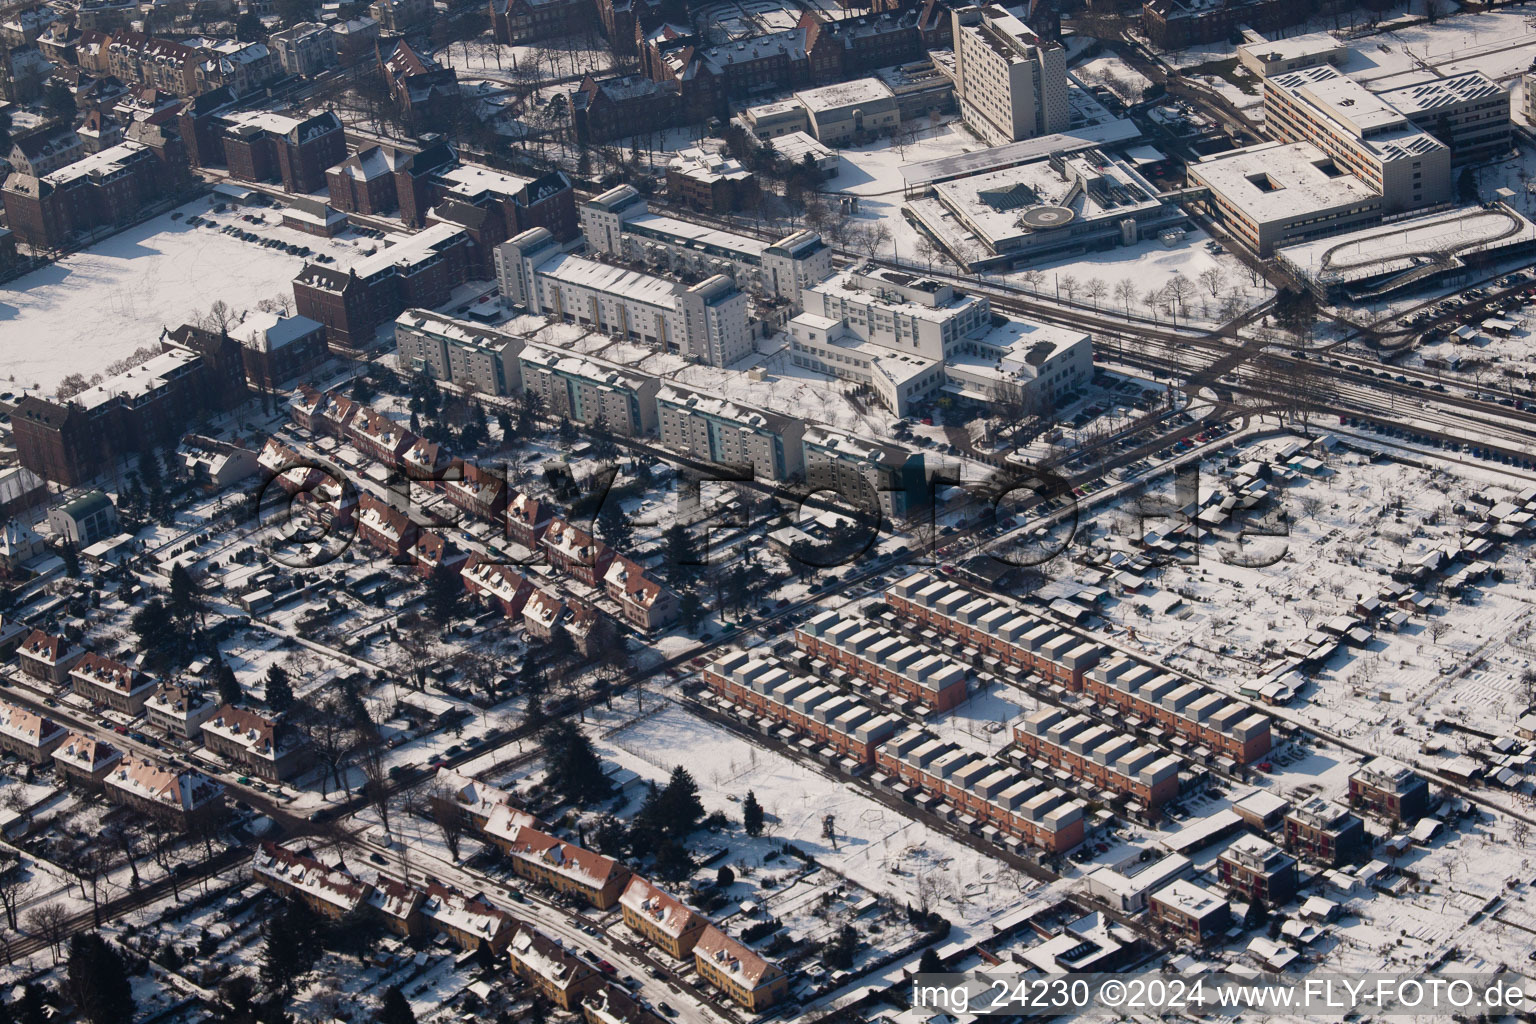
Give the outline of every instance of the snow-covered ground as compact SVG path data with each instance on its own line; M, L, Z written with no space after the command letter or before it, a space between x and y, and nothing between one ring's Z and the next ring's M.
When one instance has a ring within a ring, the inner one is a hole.
M247 210L212 214L210 199L201 199L110 237L90 248L0 286L0 376L17 390L37 387L47 394L68 374L81 373L88 377L145 346L155 344L163 331L203 317L214 302L222 300L238 313L250 311L265 299L293 305L292 280L306 262L300 257L221 232L222 225L235 224L262 237L273 237L345 260L356 253L351 234L328 240L279 226L279 210L263 209L266 225L241 221ZM218 226L190 226L186 216L196 214Z

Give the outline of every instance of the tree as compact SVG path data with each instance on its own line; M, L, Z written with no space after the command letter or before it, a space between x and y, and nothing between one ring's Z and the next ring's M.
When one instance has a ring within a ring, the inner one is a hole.
M925 948L919 960L918 973L923 974L941 973L943 969L943 964L935 949L932 946Z
M835 815L831 814L823 816L821 837L830 841L835 851L837 848L837 839Z
M58 948L65 936L69 911L60 903L47 903L31 909L26 916L26 922L29 930L50 945L55 964L58 960Z
M217 690L221 701L227 704L241 704L244 694L232 667L221 660L215 672Z
M291 685L289 673L280 666L274 665L269 668L266 676L265 697L267 705L277 714L281 714L293 706L295 698Z
M611 789L611 784L603 773L601 763L591 746L590 740L570 722L560 721L546 729L541 736L550 787L572 803L584 805L607 796Z
M243 42L259 42L266 36L265 28L259 16L253 12L247 12L239 17L236 22L236 33L237 39Z
M665 787L649 794L637 817L637 825L642 830L651 830L654 834L680 841L696 828L705 813L698 795L698 787L691 774L679 764L673 770Z
M1130 279L1122 279L1114 285L1113 293L1116 300L1122 302L1125 307L1128 316L1131 311L1131 306L1136 297L1136 286Z
M727 865L723 865L717 870L716 881L715 883L717 888L724 889L734 884L736 877L734 871Z
M858 946L858 934L850 924L844 924L835 936L822 945L822 964L828 971L847 970L853 966L853 958Z
M65 576L72 579L79 578L80 570L78 553L73 543L66 541L62 545L59 552L64 565Z
M55 79L50 81L44 92L44 104L49 116L72 123L78 111L73 94L66 83Z
M743 802L743 826L746 833L752 837L757 837L762 834L764 826L764 811L753 791L749 790Z
M47 990L41 983L29 982L24 987L22 996L17 1005L16 1016L18 1024L48 1024L50 1017L49 1008L47 1004Z
M1225 286L1226 280L1225 276L1221 269L1213 266L1205 269L1198 276L1199 283L1208 290L1213 298L1217 297Z
M440 560L433 570L427 581L425 598L428 617L440 628L445 627L455 619L463 592L463 583L458 572L453 569L446 560Z
M184 622L190 622L202 609L197 587L184 565L178 562L173 566L170 576L170 609L173 615Z
M385 990L380 1011L377 1020L378 1024L415 1024L416 1020L413 1010L398 986L392 985Z
M1101 278L1095 277L1089 279L1084 287L1085 293L1093 303L1096 310L1100 303L1105 297L1109 290L1107 283Z
M93 1024L130 1024L134 1016L135 1006L131 988L122 959L115 949L103 940L98 932L77 934L71 938L67 967L67 984L70 997L83 1017Z
M9 851L0 852L0 904L4 909L7 924L12 931L18 931L18 911L35 892L36 883L30 872L24 869L20 856Z
M162 668L177 657L184 643L184 635L175 622L169 609L162 600L156 598L147 602L131 619L132 628L139 638L139 647L146 654L152 668Z
M454 861L459 860L460 841L464 831L462 814L456 798L448 787L439 785L432 788L428 795L428 810L432 819L441 832L446 845Z

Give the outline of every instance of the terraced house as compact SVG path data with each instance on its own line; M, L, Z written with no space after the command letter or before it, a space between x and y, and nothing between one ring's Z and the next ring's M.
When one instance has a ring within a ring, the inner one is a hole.
M510 857L514 871L518 876L559 891L578 894L598 909L607 910L618 901L630 876L628 868L615 860L585 849L528 826L515 826L503 832L487 831L487 836Z
M693 949L696 969L701 978L721 991L739 1005L754 1013L762 1012L781 1000L788 990L788 978L781 969L712 925L703 931Z
M631 879L620 900L622 916L626 926L675 959L683 959L689 954L709 923L707 919L679 900L642 878L636 876Z
M34 765L49 764L55 749L66 739L66 732L60 725L25 708L0 701L0 748Z
M134 715L140 714L156 685L155 681L119 661L106 658L92 652L84 654L71 670L69 676L74 692L95 704L103 704L118 711Z
M224 704L202 726L204 743L212 751L236 763L250 774L274 781L281 781L304 767L308 756L307 745L295 732L276 721L239 706Z

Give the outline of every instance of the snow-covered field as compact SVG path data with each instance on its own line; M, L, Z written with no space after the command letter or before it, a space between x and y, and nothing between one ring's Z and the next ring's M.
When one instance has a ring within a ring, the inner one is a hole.
M266 225L241 222L242 213L211 214L207 198L180 207L180 220L169 213L115 235L86 250L0 286L0 377L19 389L36 387L48 394L70 372L90 376L144 346L156 344L163 328L171 329L205 315L212 304L220 299L237 312L247 312L264 300L278 299L292 306L292 281L305 259L224 233L217 227L188 225L186 215L196 214L222 225L238 222L242 229L344 258L355 253L349 238L323 239L278 226L279 211L265 208Z

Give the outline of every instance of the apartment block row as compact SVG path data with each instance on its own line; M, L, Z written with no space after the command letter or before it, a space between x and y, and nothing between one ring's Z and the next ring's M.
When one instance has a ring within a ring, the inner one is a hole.
M87 732L66 732L54 722L12 705L0 705L0 746L38 765L50 761L74 784L103 794L107 799L167 825L185 830L201 823L216 823L225 813L225 790L223 784L194 769L162 763L127 752Z
M705 666L704 678L714 692L738 707L828 747L863 769L873 765L877 747L904 726L900 718L877 710L836 688L796 674L774 659L752 656L743 651L734 651Z
M918 572L892 585L884 596L897 613L960 640L1009 665L1021 666L1070 691L1086 691L1106 706L1158 725L1194 744L1245 765L1271 750L1270 719L1244 703L1207 690L1172 673L1122 655L1071 630L1038 619L927 572Z
M1035 672L1043 678L1074 692L1083 690L1086 673L1107 653L1105 648L1076 633L958 585L941 576L920 571L892 584L884 595L897 614L937 630L1007 664Z
M1014 740L1023 756L1042 761L1050 768L1064 770L1088 784L1129 795L1154 815L1160 806L1178 796L1180 760L1079 714L1070 714L1060 709L1044 708L1028 716L1014 731Z
M902 701L910 701L929 711L947 711L966 700L968 672L964 666L945 655L931 651L881 627L869 625L858 619L844 618L837 612L828 609L795 628L795 642L805 652L851 674Z
M891 781L916 788L930 800L952 807L960 822L997 841L1007 836L1052 853L1066 852L1083 841L1085 831L1084 804L1058 788L1024 776L1018 770L995 759L935 738L920 729L911 728L879 746L875 759L880 769Z
M591 250L613 256L642 260L668 271L728 275L739 286L784 300L792 307L800 308L802 290L832 275L832 251L814 231L797 231L774 243L649 212L646 200L633 186L620 185L589 200L580 209L581 230Z

